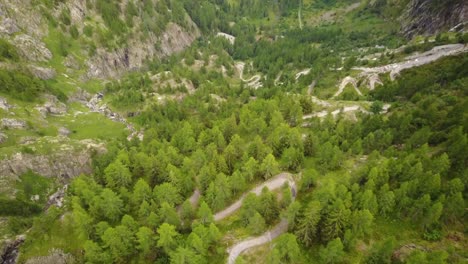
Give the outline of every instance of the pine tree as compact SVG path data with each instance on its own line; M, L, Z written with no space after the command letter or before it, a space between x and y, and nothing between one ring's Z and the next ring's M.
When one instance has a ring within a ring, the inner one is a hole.
M299 240L307 246L310 246L313 240L316 236L318 224L321 218L321 213L322 207L319 201L311 201L307 206L304 211L301 217L299 217L295 233Z
M211 210L207 204L206 202L202 201L199 208L197 213L197 217L202 224L207 226L208 225L214 221L213 215Z
M157 230L157 232L159 236L159 238L157 242L157 246L161 248L167 253L169 253L177 247L178 242L177 240L179 235L176 230L175 226L173 226L167 223L163 223Z
M329 212L325 215L323 226L321 229L321 236L324 241L330 241L335 238L339 237L343 235L345 230L349 223L351 212L350 210L346 208L341 200L337 200L331 207Z
M253 216L249 218L249 223L248 227L247 227L250 233L255 235L259 234L264 231L266 224L265 226L265 221L263 217L257 212Z

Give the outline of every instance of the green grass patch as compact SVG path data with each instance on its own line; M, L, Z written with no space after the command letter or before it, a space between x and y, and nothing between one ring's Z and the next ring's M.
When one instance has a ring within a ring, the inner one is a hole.
M108 140L118 138L127 133L125 129L125 125L121 123L110 120L101 114L99 113L84 113L75 116L49 117L51 121L64 126L72 132L69 137L72 139L96 139Z
M30 258L41 256L46 256L51 248L58 248L63 250L64 252L71 253L75 256L82 256L82 245L84 244L85 240L81 238L72 224L69 214L65 216L63 220L60 219L63 212L56 209L52 209L41 217L34 220L34 227L29 233L26 241L20 249L20 257L19 264Z
M40 196L38 202L41 204L45 204L48 199L48 194L50 194L54 183L52 179L41 176L31 171L29 171L20 176L20 178L17 182L16 187L17 191L16 196L17 198L25 200L29 200L32 196L36 195Z

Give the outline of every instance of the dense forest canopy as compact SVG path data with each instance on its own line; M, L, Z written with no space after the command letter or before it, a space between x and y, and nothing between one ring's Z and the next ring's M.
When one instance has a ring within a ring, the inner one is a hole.
M468 75L467 34L450 32L409 41L399 34L396 16L409 1L396 1L304 0L203 0L85 1L90 13L98 14L103 26L96 27L88 16L83 28L73 24L73 11L66 7L67 0L33 0L43 13L54 41L48 43L54 59L30 65L18 48L0 37L0 69L0 94L22 109L5 118L11 107L2 101L2 130L15 140L30 132L5 126L13 115L25 116L33 136L73 138L91 119L86 107L127 128L108 137L93 138L97 143L79 139L92 154L89 173L56 181L29 170L14 181L16 190L14 198L0 194L0 216L5 217L5 232L27 235L20 249L19 263L53 263L53 258L81 263L228 263L232 248L253 237L269 236L266 242L235 257L239 263L463 263L468 256L465 236L468 163L467 93ZM180 25L180 30L200 30L200 36L187 48L171 55L146 57L144 66L109 80L87 79L84 68L76 67L81 79L73 79L72 71L59 68L71 57L92 56L128 48L127 40L138 33L138 39L151 39L166 32L168 24ZM375 68L413 61L434 47L448 44L463 51L396 72L372 72ZM47 93L71 109L63 115L49 115L53 106L47 105L48 116L36 113ZM38 66L57 67L58 76L43 80L33 73ZM47 199L55 188L63 186L63 202L56 206ZM22 144L20 154L26 156L43 155L34 144ZM77 129L62 134L42 124L49 122L61 127L65 121ZM107 124L98 121L97 129L108 130ZM73 92L65 90L71 85L83 86ZM103 145L100 151L91 151L90 145ZM310 16L325 20L316 24ZM34 125L38 119L42 127Z

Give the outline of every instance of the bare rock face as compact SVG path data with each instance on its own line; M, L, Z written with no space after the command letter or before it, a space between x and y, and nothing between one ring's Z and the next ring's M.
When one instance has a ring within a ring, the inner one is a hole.
M435 34L443 30L448 30L458 25L462 25L468 20L468 1L462 0L447 0L441 1L425 0L411 0L408 4L405 11L400 18L402 24L402 28L401 30L404 35L409 38L419 34Z
M10 18L2 16L1 11L0 12L0 33L11 35L19 31L19 29L14 20Z
M35 66L30 66L29 68L31 72L34 76L43 80L47 80L55 78L56 74L56 72L55 70L51 68L47 68Z
M19 248L26 238L25 235L21 235L12 240L10 240L4 241L4 245L0 249L0 263L5 264L13 264L17 263L18 258L19 254Z
M0 97L0 109L2 109L6 111L8 111L12 106L8 104L7 100L4 98Z
M26 261L26 264L47 264L51 263L58 264L71 264L76 262L74 258L71 254L67 253L65 253L60 249L53 249L49 251L49 255L45 256L35 257Z
M8 138L9 137L5 134L0 132L0 144L5 143Z
M55 96L50 95L46 95L45 97L46 99L46 103L42 106L35 107L41 114L43 118L47 117L47 115L62 115L66 113L67 111L67 106L63 103L58 100Z
M164 33L159 37L152 34L144 41L140 39L130 39L127 48L121 48L111 52L101 49L97 49L97 55L87 61L88 71L85 78L116 78L126 72L141 68L147 58L156 57L164 57L181 51L193 43L193 41L200 36L200 32L194 22L189 20L189 26L190 30L185 29L176 24L172 23L168 24ZM161 43L159 49L154 43Z
M92 95L86 91L78 87L76 92L70 96L69 97L69 102L80 102L86 104L92 97Z
M76 70L80 69L80 66L78 62L74 56L70 55L68 55L65 59L63 63L67 68Z
M15 37L13 41L15 46L17 47L21 55L30 61L39 62L44 62L49 60L52 58L52 54L50 50L46 48L44 43L26 34L22 34Z
M43 17L40 10L37 6L32 3L35 0L2 0L0 3L0 21L4 21L9 20L6 24L10 26L8 31L15 33L21 31L25 32L27 35L31 36L37 40L41 39L48 34L48 25Z
M3 118L1 121L2 127L10 129L26 129L27 127L27 125L25 121L21 120L7 118Z
M89 150L82 150L84 151L70 153L61 151L48 155L39 155L18 153L7 159L0 161L0 178L15 178L29 170L46 177L57 177L65 181L73 177L83 173L87 174L92 172L91 161L91 154Z

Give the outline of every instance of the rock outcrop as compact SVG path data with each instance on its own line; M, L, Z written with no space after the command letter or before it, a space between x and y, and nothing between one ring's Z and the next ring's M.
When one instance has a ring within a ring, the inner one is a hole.
M25 121L21 120L14 119L8 118L3 118L1 121L2 127L9 129L23 129L27 128L27 125Z
M9 137L5 134L0 132L0 144L4 143L8 138Z
M44 119L47 115L62 115L66 113L67 111L67 106L63 103L58 100L55 96L50 95L46 95L45 97L46 101L44 105L36 107L36 108L41 114Z
M46 48L45 44L37 39L25 34L20 34L15 37L13 41L14 44L17 48L21 55L25 58L30 61L37 62L44 62L49 60L52 58L52 54L50 50Z
M188 18L188 30L174 23L169 23L161 36L150 34L146 40L136 39L130 39L127 47L118 49L111 52L104 49L98 49L97 54L86 62L88 69L85 77L89 79L92 78L114 78L118 77L124 73L130 71L140 69L148 58L161 57L165 57L183 50L187 47L191 45L194 40L201 35L195 23ZM160 43L160 45L156 45L153 43Z
M23 235L19 235L16 239L7 241L4 242L4 245L2 245L0 257L0 263L5 264L13 264L17 263L17 259L19 254L19 248L24 242L26 237Z
M56 72L55 70L51 68L47 68L31 65L29 68L30 71L34 76L43 80L47 80L55 78L56 74Z
M88 174L92 172L91 159L91 150L83 150L81 151L58 151L54 153L50 153L47 155L36 155L32 154L18 153L9 158L0 161L0 180L3 178L16 178L20 175L30 170L40 175L47 177L58 177L64 181L83 173Z
M468 20L468 1L462 0L443 0L439 1L429 0L411 0L408 4L404 12L400 18L402 25L401 31L403 35L409 38L419 34L426 35L435 34L443 30L450 30L458 25L458 30L462 30L464 24L466 24Z
M8 111L12 106L8 104L7 100L4 98L0 97L0 109L2 109L6 111Z

